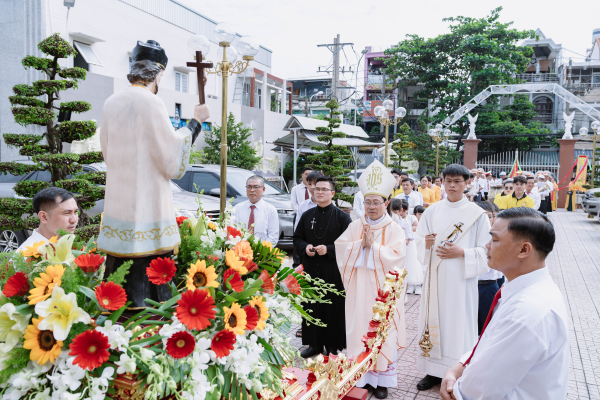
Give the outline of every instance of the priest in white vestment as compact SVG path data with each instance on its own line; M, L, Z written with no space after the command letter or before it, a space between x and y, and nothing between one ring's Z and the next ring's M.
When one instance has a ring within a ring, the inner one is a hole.
M427 390L440 383L447 370L456 364L461 356L474 345L477 339L478 303L478 276L489 271L485 247L490 238L490 223L485 211L467 199L464 195L470 173L464 166L452 164L443 171L444 181L447 198L428 207L423 214L415 233L418 258L426 267L426 271L419 315L418 337L421 349L417 362L418 369L427 374L417 385L418 390ZM430 342L431 349L427 352L422 348Z
M346 336L348 355L357 356L365 350L362 338L367 332L368 326L373 314L372 308L376 301L378 289L383 287L385 280L385 274L397 268L403 268L406 254L406 242L403 230L386 212L388 198L396 183L395 177L378 161L374 161L363 173L358 181L360 190L364 197L365 215L351 223L347 229L335 242L337 263L346 293ZM398 349L406 346L406 333L403 301L406 289L406 283L397 303L397 308L394 314L392 327L386 340L383 345L374 370L369 372L355 385L362 388L368 384L375 388L375 398L387 398L387 387L397 387L397 372L396 365Z
M156 41L138 42L132 53L132 65L128 79L132 85L112 95L104 104L100 139L103 156L107 166L105 205L97 249L108 254L105 277L129 259L135 259L124 286L132 307L145 307L145 298L162 301L171 297L167 285L151 285L146 274L146 268L151 260L159 256L170 256L180 240L171 191L170 179L178 179L185 174L189 159L191 146L201 130L201 123L209 117L208 106L196 106L193 119L185 127L175 131L173 127L163 100L156 95L159 83L168 61L164 50Z

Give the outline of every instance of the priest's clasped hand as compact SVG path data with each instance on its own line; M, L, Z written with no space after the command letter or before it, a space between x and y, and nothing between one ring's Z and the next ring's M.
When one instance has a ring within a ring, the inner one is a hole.
M442 246L437 246L436 251L437 255L442 259L450 259L464 257L464 249L457 245L449 242L444 242Z
M366 224L363 227L364 235L363 233L362 247L366 248L370 248L374 242L374 235L372 231L371 230L370 225Z
M311 244L308 244L306 248L306 253L307 255L312 257L313 256L316 254L316 251Z
M327 246L325 245L321 245L314 247L314 250L320 255L325 255L327 252Z

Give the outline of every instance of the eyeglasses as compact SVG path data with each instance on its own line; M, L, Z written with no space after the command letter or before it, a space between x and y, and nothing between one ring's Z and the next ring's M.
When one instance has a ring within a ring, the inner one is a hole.
M250 191L255 190L260 190L260 188L264 187L262 186L256 185L254 186L248 185L247 184L246 189Z
M381 202L364 202L364 204L365 206L370 208L371 207L375 207L375 208L380 206L385 203Z
M315 192L325 192L332 191L332 190L328 188L318 187L316 189L315 187Z
M513 187L511 186L507 186L506 185L505 190L509 190L512 191L513 189Z
M458 185L466 181L464 180L457 180L445 179L444 181L446 185Z

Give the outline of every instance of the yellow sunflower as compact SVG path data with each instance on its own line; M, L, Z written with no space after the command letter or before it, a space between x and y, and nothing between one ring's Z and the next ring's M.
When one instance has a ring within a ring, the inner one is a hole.
M265 320L266 321L270 315L268 311L268 306L267 308L262 296L254 296L249 303L249 305L255 308L258 313L259 317L259 321L256 330L263 330L266 326Z
M238 335L242 335L244 334L247 321L246 313L245 312L238 303L233 303L231 309L227 307L222 307L225 314L224 318L225 324L225 329L229 330Z
M233 269L242 275L246 274L248 271L246 267L244 266L245 262L242 260L236 255L234 250L227 250L226 253L225 257L226 265L231 268Z
M215 268L211 266L207 268L204 260L199 260L192 264L191 263L188 272L186 286L188 290L194 290L199 287L210 287L217 288L219 284L216 280L218 276L215 272Z
M31 246L26 246L26 250L21 252L25 258L26 257L31 257L38 258L40 255L39 251L38 253L38 248L46 243L45 241L42 241L35 243Z
M54 288L61 285L61 279L65 271L64 265L60 264L47 266L45 274L42 272L39 277L34 279L33 283L35 287L30 290L30 294L28 297L30 305L34 305L41 301L45 300L51 295Z
M23 348L30 350L30 360L35 361L40 365L44 365L48 362L53 363L56 358L60 355L63 342L55 339L51 330L38 330L38 323L44 319L32 318L33 325L28 326L25 331Z

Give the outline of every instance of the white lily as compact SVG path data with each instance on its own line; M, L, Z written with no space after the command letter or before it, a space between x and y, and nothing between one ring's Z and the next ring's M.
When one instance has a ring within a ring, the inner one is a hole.
M200 238L206 231L207 222L203 214L201 214L197 220L193 215L189 216L188 220L193 233L193 236Z
M40 316L44 318L38 325L38 329L43 330L52 330L56 340L62 341L66 339L73 324L80 322L86 324L90 323L90 315L78 306L75 293L71 292L67 296L61 287L55 287L50 298L45 301L37 303L35 307L35 312Z
M118 367L117 372L117 374L123 374L129 372L129 373L133 373L136 371L137 367L134 357L131 357L126 354L121 354L120 356L120 360L115 362L115 363Z
M48 243L44 246L40 246L38 249L42 259L47 260L54 263L69 263L73 261L75 257L72 253L72 248L75 238L75 234L68 234L63 236L59 239L57 243Z
M11 349L20 341L28 324L31 315L23 315L16 311L15 305L11 303L7 303L0 307L0 341L6 342L4 348Z

